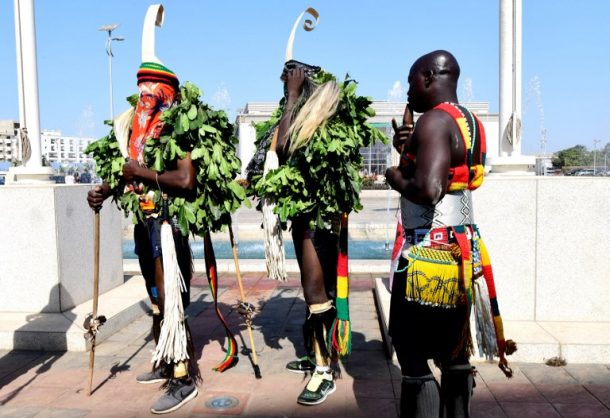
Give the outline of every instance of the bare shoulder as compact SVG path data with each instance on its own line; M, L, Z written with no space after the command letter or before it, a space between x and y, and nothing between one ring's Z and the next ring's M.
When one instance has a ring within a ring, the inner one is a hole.
M435 138L446 137L452 133L453 121L450 115L443 111L438 109L433 109L426 112L420 116L415 127L416 135L421 138Z
M432 109L422 114L419 118L417 122L418 127L421 124L427 127L431 124L436 126L437 130L439 128L438 124L440 124L449 126L448 122L452 122L451 116L446 112L442 110L438 109Z

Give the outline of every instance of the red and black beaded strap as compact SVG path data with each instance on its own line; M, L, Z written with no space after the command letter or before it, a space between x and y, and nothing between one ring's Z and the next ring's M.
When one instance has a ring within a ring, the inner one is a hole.
M450 168L448 190L452 191L468 189L472 190L480 186L484 169L485 154L486 150L484 130L479 119L464 107L458 104L446 102L438 105L434 108L447 112L454 120L460 131L466 152L463 165ZM479 149L481 164L473 164L473 154L477 144Z

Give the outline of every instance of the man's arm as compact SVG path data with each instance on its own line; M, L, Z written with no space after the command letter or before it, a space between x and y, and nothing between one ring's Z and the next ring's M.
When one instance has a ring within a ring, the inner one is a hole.
M451 161L450 137L451 133L444 112L432 110L421 116L411 137L412 145L416 147L416 164L414 173L411 178L405 178L401 170L397 167L388 168L386 172L386 178L391 187L401 193L402 196L413 202L418 204L433 205L442 199L446 192L448 179L448 173Z
M123 176L127 183L135 181L141 181L146 183L151 186L159 186L163 191L172 192L188 191L192 190L195 184L196 175L194 166L189 152L184 159L178 160L176 169L159 173L146 167L139 165L137 161L133 160L129 160L123 167Z
M276 150L280 164L284 163L288 157L288 153L289 141L288 134L292 121L292 111L300 95L305 78L305 73L303 69L299 68L288 71L286 80L287 96L283 114L278 127L278 138L276 146Z

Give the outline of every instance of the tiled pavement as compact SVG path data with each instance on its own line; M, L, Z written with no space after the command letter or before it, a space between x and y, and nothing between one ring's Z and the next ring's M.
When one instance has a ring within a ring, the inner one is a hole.
M361 274L351 277L350 307L353 324L353 351L349 361L340 364L341 378L337 380L337 391L323 404L312 407L300 406L294 401L306 382L303 376L286 372L284 366L286 362L302 354L301 326L304 316L305 307L296 276L281 284L267 280L262 273L244 275L247 300L259 307L254 320L254 337L263 378L258 380L254 377L247 349L243 349L243 340L250 347L243 320L232 307L240 296L233 275L220 276L219 305L236 335L240 347L239 364L221 374L212 371L212 367L223 357L224 332L214 314L212 300L204 277L196 276L193 283L193 302L188 309L203 378L199 396L171 416L189 417L227 417L236 416L259 417L397 417L397 400L400 395L400 371L385 355L373 294L373 276ZM131 417L150 416L149 407L162 394L157 385L140 385L134 381L136 375L149 369L152 344L149 336L150 318L142 317L99 345L97 351L92 397L86 396L88 353L0 352L0 417ZM476 363L478 373L472 407L472 417L610 417L610 366L606 364L551 367L540 364L513 364L516 376L508 381L494 364ZM221 404L223 400L237 401L236 405L215 411L206 405Z

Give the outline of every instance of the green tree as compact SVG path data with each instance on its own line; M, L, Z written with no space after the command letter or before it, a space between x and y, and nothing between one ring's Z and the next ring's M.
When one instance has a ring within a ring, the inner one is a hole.
M588 150L586 146L582 145L576 145L576 146L556 152L552 160L553 167L558 168L574 166L588 166L593 164L593 157L592 152Z

